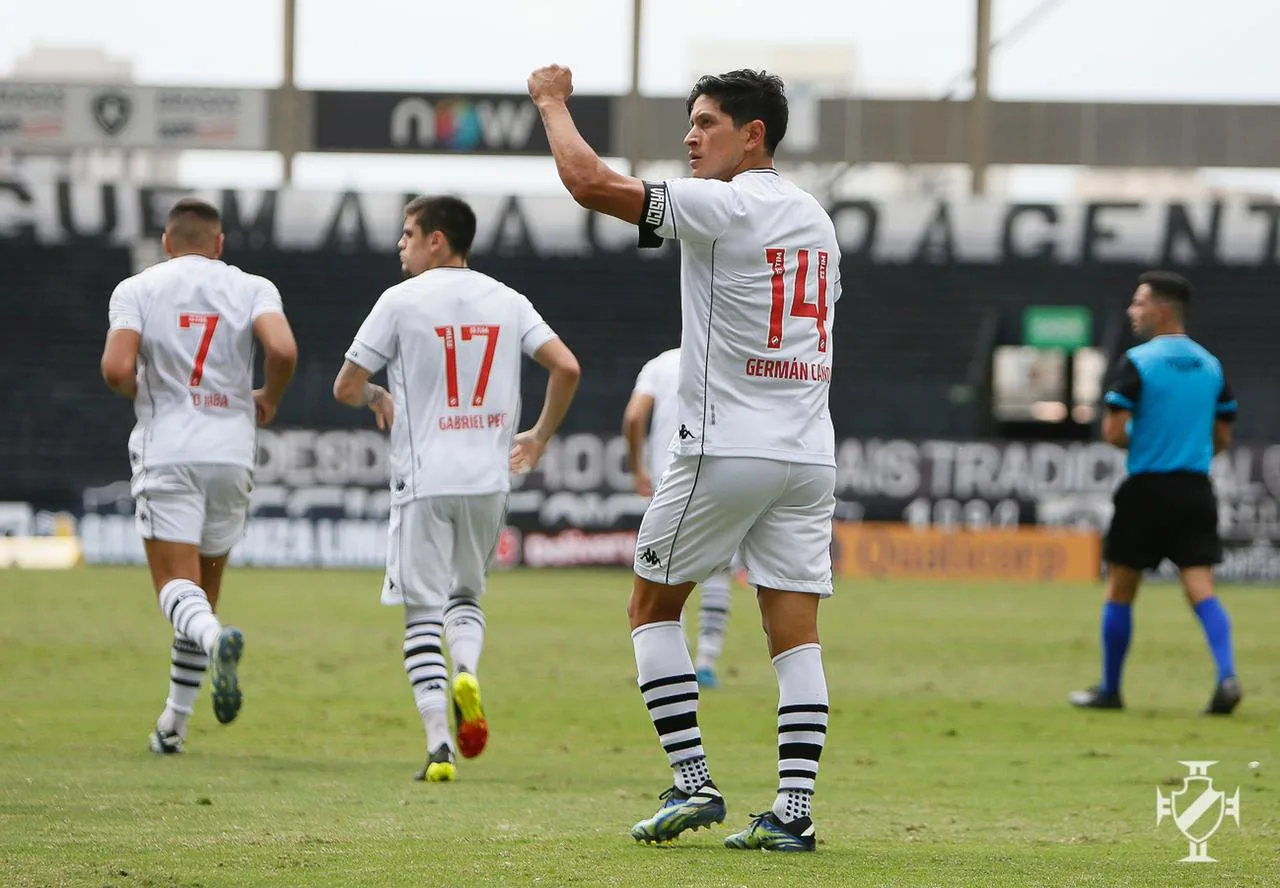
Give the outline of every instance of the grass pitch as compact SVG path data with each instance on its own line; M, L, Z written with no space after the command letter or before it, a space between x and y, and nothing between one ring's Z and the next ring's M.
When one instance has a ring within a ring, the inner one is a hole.
M1198 625L1175 588L1151 585L1138 599L1123 713L1073 711L1064 695L1097 679L1100 588L1091 586L844 584L822 610L822 634L833 713L814 806L820 846L812 856L728 851L720 840L771 803L775 781L775 684L751 595L736 588L719 688L703 693L701 719L712 771L730 806L724 828L688 834L672 847L644 847L629 839L630 824L653 813L671 777L638 693L624 612L630 574L612 571L521 571L495 574L485 601L489 630L480 676L493 737L481 758L460 761L457 783L429 785L410 780L425 754L420 724L402 668L400 615L377 604L380 575L368 573L230 570L222 608L224 620L245 629L244 709L234 725L217 725L204 689L181 757L153 757L145 742L167 692L169 633L142 570L96 568L60 573L0 572L0 879L4 886L200 886L691 886L1275 886L1280 880L1280 588L1224 587L1246 699L1229 720L1199 716L1212 690L1212 666ZM1227 819L1208 844L1216 864L1180 864L1189 847L1170 819L1156 826L1156 792L1177 790L1187 772L1179 760L1211 760L1217 788L1240 793L1240 826Z

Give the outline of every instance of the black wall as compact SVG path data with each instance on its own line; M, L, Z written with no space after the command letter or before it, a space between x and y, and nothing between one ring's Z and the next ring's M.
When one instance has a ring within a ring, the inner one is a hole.
M1120 265L1054 265L1041 263L870 265L847 261L842 269L844 294L836 312L832 408L839 434L882 437L969 436L986 434L984 401L958 398L956 387L981 380L981 332L1003 312L1007 326L1024 305L1083 304L1094 308L1097 338L1127 345L1123 313L1140 267ZM109 296L116 283L132 272L129 250L102 246L50 247L0 241L0 380L9 409L0 433L0 499L43 495L127 477L125 441L133 420L130 405L109 395L98 374ZM583 362L583 384L564 431L616 430L633 380L644 360L679 342L678 261L674 255L652 258L627 254L594 258L478 257L473 265L526 293ZM228 261L276 281L300 343L299 373L278 416L281 425L317 427L362 425L369 417L332 403L330 386L351 338L380 291L399 280L394 257L384 253L269 252L228 254ZM1275 336L1280 330L1280 267L1214 267L1186 270L1198 287L1189 331L1222 358L1241 405L1238 436L1252 440L1280 440L1280 399L1276 397ZM540 408L544 375L533 367L526 373L525 418L530 422Z

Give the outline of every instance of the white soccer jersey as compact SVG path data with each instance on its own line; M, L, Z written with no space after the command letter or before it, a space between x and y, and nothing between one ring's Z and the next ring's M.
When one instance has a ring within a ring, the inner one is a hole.
M372 374L385 367L396 410L390 441L393 504L431 496L497 493L510 490L509 451L520 417L521 354L531 355L556 336L526 297L496 280L469 268L439 267L385 290L357 333L346 358Z
M651 479L656 484L672 460L671 445L678 427L677 392L679 372L680 348L674 348L663 352L645 364L638 375L634 387L634 392L650 396L654 400L650 421L646 458Z
M681 240L682 357L680 368L677 453L756 457L834 466L834 432L827 404L832 362L831 332L840 293L839 248L832 220L817 200L770 169L754 169L736 175L731 181L685 178L646 184L646 206L640 227L661 237Z
M256 424L253 391L254 320L266 313L283 313L281 297L274 283L219 261L196 255L184 255L159 263L119 283L110 299L109 328L136 330L141 336L138 364L138 391L135 401L136 424L128 442L133 471L169 464L231 464L253 469L256 455Z

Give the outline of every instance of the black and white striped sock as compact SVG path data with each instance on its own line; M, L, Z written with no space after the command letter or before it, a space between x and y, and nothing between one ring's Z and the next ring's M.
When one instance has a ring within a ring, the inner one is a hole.
M731 604L731 583L728 571L724 571L709 578L699 585L699 621L696 651L696 669L714 669L722 651Z
M197 644L182 636L175 634L172 646L169 693L164 710L156 726L163 733L175 732L180 736L185 737L188 722L198 696L201 683L208 666L209 658Z
M698 687L692 663L680 624L674 620L638 626L632 633L640 690L664 750L675 773L675 786L683 792L692 793L710 778L697 721Z
M413 691L416 706L422 718L428 750L434 750L441 743L452 743L448 725L447 695L448 676L441 643L443 622L439 609L406 607L406 625L403 649L404 667Z
M810 814L812 797L829 721L829 704L820 644L803 644L784 652L773 659L779 687L778 729L779 783L777 796L771 810L785 823Z
M176 634L191 640L208 656L212 657L222 627L214 613L204 590L190 579L173 579L161 589L158 597L161 610L172 625Z

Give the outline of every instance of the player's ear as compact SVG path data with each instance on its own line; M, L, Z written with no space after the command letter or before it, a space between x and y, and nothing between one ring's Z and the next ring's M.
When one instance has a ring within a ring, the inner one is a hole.
M165 255L172 257L173 253L171 249L169 235L167 231L162 233L162 248Z
M754 150L762 146L764 142L765 128L764 123L758 119L749 122L745 128L746 140L743 147L748 151Z
M224 232L219 232L216 238L215 249L215 258L219 258L222 256L224 248L225 236Z

